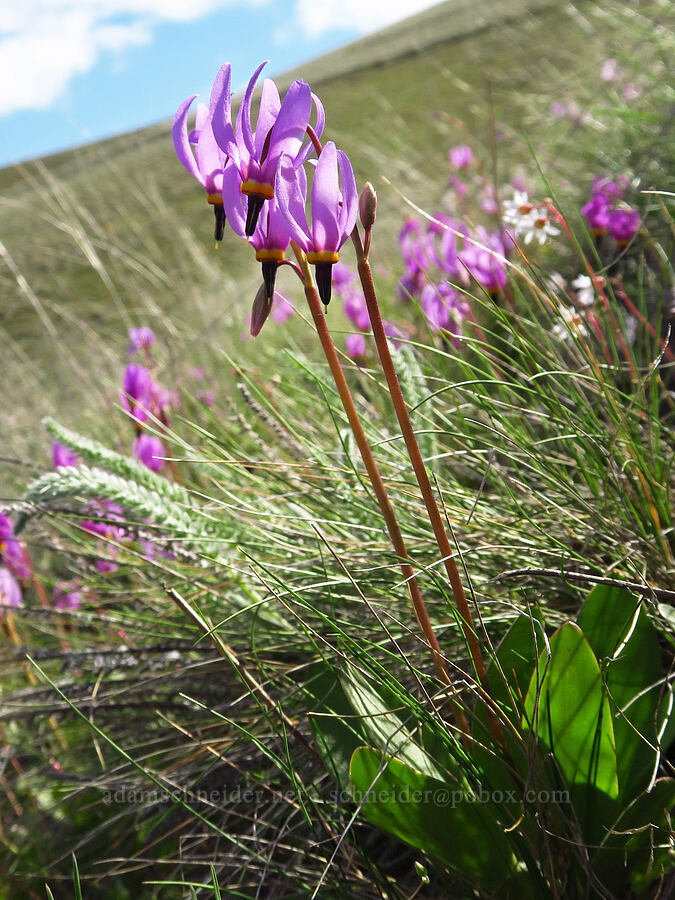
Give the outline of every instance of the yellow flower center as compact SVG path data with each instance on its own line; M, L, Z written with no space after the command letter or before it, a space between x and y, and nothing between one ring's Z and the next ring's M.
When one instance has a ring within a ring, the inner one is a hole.
M221 193L208 193L207 196L207 202L212 205L223 205L223 201Z
M311 252L307 254L307 261L311 264L315 265L321 263L328 263L333 264L338 262L339 257L337 252L325 250L323 251Z
M261 249L256 252L256 260L260 262L271 261L280 262L285 259L285 254L283 250L275 249Z
M274 195L274 189L272 185L262 183L252 180L248 180L241 183L241 193L248 195L258 195L270 200Z

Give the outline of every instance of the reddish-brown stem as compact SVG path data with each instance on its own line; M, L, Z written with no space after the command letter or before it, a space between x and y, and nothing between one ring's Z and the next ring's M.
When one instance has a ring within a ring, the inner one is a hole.
M489 696L487 677L477 636L454 555L414 432L391 357L375 292L370 265L364 254L357 227L352 233L352 239L356 250L359 274L365 297L376 345L398 421L438 545L441 552L459 616L463 633L473 661L477 677L483 690ZM487 711L493 736L500 745L504 747L504 736L500 723L488 705Z
M431 649L432 656L438 675L445 684L451 686L452 681L427 611L398 523L356 408L326 322L321 302L304 255L293 242L293 248L304 275L304 290L313 320L329 367L381 511L394 549L401 560L401 569L406 581L417 620ZM458 728L468 739L469 735L469 725L463 710L451 696L454 719Z

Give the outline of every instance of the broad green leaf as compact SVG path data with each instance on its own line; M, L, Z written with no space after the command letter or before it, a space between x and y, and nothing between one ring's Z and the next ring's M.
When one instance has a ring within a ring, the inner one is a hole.
M329 770L342 790L347 791L349 787L349 767L352 754L356 748L363 745L366 739L359 718L355 715L339 680L337 671L326 662L318 661L309 668L305 683L305 690L309 696L310 709L309 716L315 736L317 747Z
M503 711L504 715L519 729L526 694L544 642L540 624L528 615L521 615L514 622L496 650L497 661L492 660L487 672L491 698ZM496 747L490 731L485 705L478 701L472 723L472 733L477 742L485 747L477 747L472 757L480 772L479 779L481 784L493 791L507 792L518 789L510 771L514 766L525 779L530 767L529 749L503 719L503 731L506 738L509 752L509 759L504 759L502 751ZM514 822L522 812L522 807L516 809L509 806L507 813Z
M613 814L613 803L618 794L615 745L609 705L603 686L598 663L588 642L579 628L574 623L565 623L550 639L550 659L547 666L547 650L541 654L539 662L539 684L535 672L532 677L525 702L524 725L529 722L542 745L551 751L570 792L583 831L589 841L602 836L602 826Z
M643 793L630 804L606 834L600 847L591 857L594 870L603 883L611 890L618 891L625 887L629 877L638 896L649 884L672 869L672 828L667 820L675 805L675 779L664 778L656 781L651 791Z
M389 759L385 765L386 755L376 748L360 747L353 755L350 768L351 787L355 801L359 804L371 789L362 807L364 817L375 826L439 860L454 870L488 888L498 888L509 876L513 867L513 857L509 842L497 820L494 805L470 800L466 792L454 790L442 781L429 776L396 759Z
M626 589L599 585L589 593L578 616L577 621L599 662L608 693L615 739L620 800L624 804L646 787L654 767L657 735L656 710L660 700L660 682L663 670L658 634L646 614L641 600Z
M416 731L417 721L415 714L398 699L393 692L380 685L376 685L351 666L348 672L342 679L343 689L354 713L361 718L360 727L366 735L368 743L403 761L412 767L428 775L443 780L444 773L429 753L421 747L418 740L413 739L412 732Z

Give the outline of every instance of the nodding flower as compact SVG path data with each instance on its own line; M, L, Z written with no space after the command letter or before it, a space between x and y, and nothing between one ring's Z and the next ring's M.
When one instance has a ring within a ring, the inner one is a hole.
M266 294L266 299L271 304L274 294L276 274L279 264L285 260L285 252L290 241L284 216L279 209L277 200L274 196L269 199L266 207L259 216L254 232L250 237L249 242L256 252L256 258L262 265L262 271ZM239 174L234 167L228 167L225 173L223 188L223 200L228 220L233 231L243 237L246 233L246 225L252 198L239 192L238 187Z
M239 191L249 197L245 230L247 236L253 236L259 215L265 202L274 196L277 169L282 155L290 156L295 167L301 166L311 154L313 146L309 140L305 143L313 102L316 107L315 131L318 137L322 132L325 121L323 106L305 81L297 80L290 85L282 103L275 83L269 79L264 79L255 131L251 119L251 104L256 83L263 68L267 63L263 62L255 71L249 82L237 114L236 127L231 125L231 106L229 86L221 85L215 104L213 127L215 138L220 148L229 158L239 177Z
M213 206L216 220L214 234L216 241L222 240L225 226L225 217L222 201L222 191L223 171L227 163L227 154L217 145L212 124L216 101L226 95L229 104L230 92L230 64L226 63L220 69L213 86L208 107L201 103L197 103L195 129L189 133L187 122L189 112L196 95L186 98L180 105L173 119L172 136L177 156L184 167L205 188L208 203Z
M346 154L336 148L334 142L327 142L319 157L314 174L311 196L311 229L308 224L305 210L307 191L307 183L304 169L296 167L290 157L284 156L280 163L275 188L279 206L286 220L286 225L291 238L305 251L309 263L315 266L318 291L324 306L329 303L331 295L332 267L339 259L338 252L354 228L358 211L358 195L352 166Z

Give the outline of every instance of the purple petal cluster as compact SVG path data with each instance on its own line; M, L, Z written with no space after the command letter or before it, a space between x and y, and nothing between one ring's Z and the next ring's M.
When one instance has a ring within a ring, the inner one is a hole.
M285 261L285 252L292 239L304 250L310 263L315 265L319 294L326 305L331 297L331 268L338 259L339 251L354 227L359 206L353 170L347 156L330 141L322 149L319 142L325 123L324 107L305 81L297 80L290 85L282 101L273 80L264 79L254 126L253 95L265 63L260 64L249 81L233 126L232 121L230 64L226 63L219 71L212 89L209 107L198 107L196 128L188 133L187 117L194 97L187 98L177 109L173 129L174 146L181 163L206 188L210 203L220 202L223 216L237 235L247 238L262 265L265 295L256 298L252 320L252 331L257 334L272 308L277 267ZM313 173L310 218L304 212L309 189L306 163Z
M582 207L582 213L586 219L592 235L599 238L608 233L620 247L626 246L638 232L641 222L640 214L623 201L624 194L631 185L627 176L620 175L615 178L597 176L592 183L590 200Z

